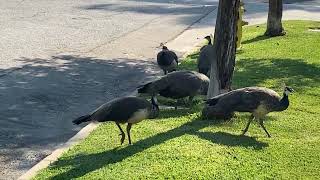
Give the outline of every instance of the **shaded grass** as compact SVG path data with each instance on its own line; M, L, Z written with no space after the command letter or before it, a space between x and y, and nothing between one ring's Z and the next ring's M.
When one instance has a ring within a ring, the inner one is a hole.
M105 123L96 130L84 141L70 150L48 168L40 172L35 179L69 179L74 178L89 179L244 179L317 179L320 175L320 126L319 115L320 107L318 103L320 88L319 80L320 70L320 34L308 31L308 27L320 26L320 22L298 21L288 21L283 24L287 32L286 36L265 39L257 38L263 34L265 29L265 25L244 28L244 35L242 53L237 54L237 61L233 84L234 88L249 86L265 86L281 92L283 83L292 86L297 92L290 97L291 105L287 111L279 113L270 113L266 126L273 138L266 138L262 130L255 123L250 127L248 136L239 136L240 131L244 126L249 115L245 113L238 114L229 122L218 122L214 120L204 120L200 118L201 103L194 104L190 109L164 110L160 113L160 117L154 120L146 120L132 127L133 146L119 145L120 138L116 126L111 123ZM197 53L186 58L181 65L181 69L195 70Z

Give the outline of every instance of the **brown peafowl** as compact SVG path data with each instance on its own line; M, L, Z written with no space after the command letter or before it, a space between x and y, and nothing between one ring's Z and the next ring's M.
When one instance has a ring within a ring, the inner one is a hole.
M139 87L138 89L138 93L146 93L154 96L158 94L161 96L168 98L177 99L189 97L189 102L191 102L194 96L198 94L206 96L210 80L204 75L200 73L193 71L176 71L178 72L173 72L166 75L157 80L148 83ZM177 106L174 107L177 109Z
M162 49L157 55L157 62L159 66L163 71L165 75L169 72L176 71L176 69L178 65L178 58L175 52L174 52L170 50L165 46L161 43Z
M125 138L125 134L120 125L120 124L124 123L128 123L127 128L127 132L129 143L131 145L131 139L130 132L132 125L138 123L144 119L157 117L159 112L159 108L155 97L152 97L151 102L141 98L135 97L124 97L116 99L111 101L104 104L90 114L82 116L72 121L76 125L89 121L96 121L101 122L110 121L114 121L120 130L121 134L121 144L123 144Z
M247 132L250 125L253 119L256 119L267 135L269 137L271 137L269 133L265 127L263 122L265 117L269 112L282 111L286 110L289 106L289 102L288 95L293 92L292 88L286 86L283 93L283 97L281 98L278 93L270 89L259 87L248 87L235 90L222 94L207 100L208 106L203 109L203 115L208 117L227 118L231 117L234 112L248 112L252 113L252 115L243 131L243 135Z

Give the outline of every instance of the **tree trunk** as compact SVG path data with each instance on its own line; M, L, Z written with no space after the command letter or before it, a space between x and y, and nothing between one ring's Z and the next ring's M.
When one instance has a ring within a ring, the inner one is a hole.
M210 83L207 97L210 98L217 95L222 91L227 91L231 90L231 86L234 68L235 64L236 44L236 31L238 15L240 0L219 0L219 5L217 17L214 37L213 54L211 65L210 79Z
M282 0L269 0L269 9L268 16L267 29L265 33L265 35L273 37L274 36L280 36L285 35L285 32L282 25L282 18L283 8L283 4Z

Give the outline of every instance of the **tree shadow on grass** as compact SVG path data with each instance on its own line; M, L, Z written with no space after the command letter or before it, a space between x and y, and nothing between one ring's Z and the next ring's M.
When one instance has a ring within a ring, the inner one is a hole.
M297 90L301 90L312 87L320 87L320 76L316 76L320 74L320 67L314 64L310 64L305 61L301 59L252 59L248 58L237 61L236 69L234 77L234 82L236 82L238 87L255 86L269 80L274 80L280 82L279 87L283 82Z
M251 147L257 150L261 149L268 146L268 143L259 142L254 138L244 137L246 136L240 137L226 133L220 133L222 132L214 133L201 133L197 131L208 126L216 124L215 122L203 120L200 120L200 118L197 118L192 121L184 124L179 127L169 130L169 131L160 133L156 135L139 141L130 146L127 146L123 148L115 148L111 150L97 153L93 154L83 155L79 155L71 157L67 157L59 160L50 167L52 169L61 168L69 166L73 168L65 172L57 175L50 179L68 179L80 177L95 170L99 169L105 166L123 161L127 158L132 156L154 146L158 145L174 138L182 136L186 134L193 134L197 135L201 138L207 139L214 143L222 145L231 146L236 146ZM237 140L238 137L241 140Z
M263 148L268 146L268 144L263 142L257 141L256 138L247 136L239 135L235 135L224 132L214 132L216 133L208 132L195 132L194 134L203 139L205 139L213 143L221 145L230 146L239 146L248 148L252 148L258 150L263 149Z
M197 59L199 56L199 52L195 53L194 53L187 56L187 58L193 59Z
M248 44L259 41L265 40L271 38L271 37L263 35L260 35L258 36L248 40L243 41L242 44Z
M175 110L174 107L173 107L169 109L161 109L160 112L161 112L158 117L157 119L161 119L174 118L178 118L182 116L189 115L187 114L192 114L200 111L201 109L201 108L199 105L198 107L188 108L183 108L182 110L182 108Z

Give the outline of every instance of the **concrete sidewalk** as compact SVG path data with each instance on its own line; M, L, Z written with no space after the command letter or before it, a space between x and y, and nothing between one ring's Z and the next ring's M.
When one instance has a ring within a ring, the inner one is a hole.
M210 34L214 34L214 26L215 28L217 10L215 10L202 19L196 24L185 31L182 34L172 41L168 42L168 47L172 48L176 51L182 54L193 51L195 49L200 46L203 41L203 37ZM284 4L283 20L309 20L320 21L320 1L313 1L317 4L310 5L311 1L307 1L310 3L308 5L300 4L299 3L293 4ZM253 2L256 0L244 0L246 12L244 16L244 20L249 22L249 26L250 25L267 23L268 9L268 3L259 3Z

